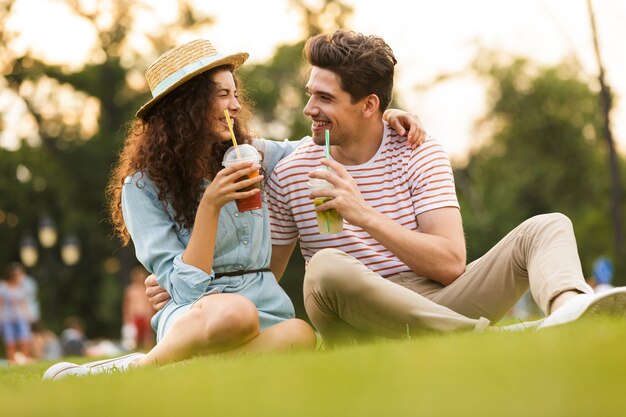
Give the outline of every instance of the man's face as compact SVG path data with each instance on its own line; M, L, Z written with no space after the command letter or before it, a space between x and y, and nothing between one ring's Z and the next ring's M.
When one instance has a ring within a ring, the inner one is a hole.
M325 131L330 130L330 144L337 146L345 145L353 142L358 136L358 128L361 117L361 102L351 103L351 97L346 91L342 90L339 76L331 71L317 67L312 67L309 79L306 86L307 92L310 97L303 111L304 114L312 119L312 137L315 143L323 146L325 142Z
M212 76L212 81L217 84L217 89L214 98L214 103L212 107L212 114L209 115L209 121L211 128L215 134L219 136L222 141L226 141L231 140L230 133L224 112L227 109L233 124L235 123L235 120L240 107L239 103L237 99L238 95L234 79L232 74L229 70L226 69L215 72Z

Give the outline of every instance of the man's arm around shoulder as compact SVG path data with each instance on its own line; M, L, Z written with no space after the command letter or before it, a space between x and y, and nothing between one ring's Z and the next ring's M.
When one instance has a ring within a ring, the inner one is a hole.
M294 241L293 243L286 245L272 245L272 254L270 264L270 268L279 282L288 264L291 255L293 251L297 241Z

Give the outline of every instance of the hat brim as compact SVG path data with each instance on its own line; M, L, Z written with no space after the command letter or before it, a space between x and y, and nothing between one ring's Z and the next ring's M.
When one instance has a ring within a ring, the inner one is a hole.
M202 73L217 67L227 65L232 67L233 71L238 69L249 57L249 53L235 53L221 58L199 68L183 76L169 87L151 99L138 110L136 114L137 118L145 119L146 113L165 96L179 86L196 76Z

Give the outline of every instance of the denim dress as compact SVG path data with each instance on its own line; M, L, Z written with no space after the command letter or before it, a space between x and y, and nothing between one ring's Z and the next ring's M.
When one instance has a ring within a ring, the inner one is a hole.
M184 262L181 257L190 240L192 229L182 228L173 220L174 214L170 203L166 209L158 197L156 185L140 171L126 178L122 191L122 210L125 223L134 244L137 259L150 272L156 275L159 285L171 295L171 300L152 319L152 326L157 333L157 341L162 339L179 316L190 309L194 302L207 295L217 293L237 293L250 299L257 307L262 331L273 325L295 316L293 304L276 279L272 272L255 272L232 276L224 276L216 279L215 275L235 271L249 271L269 268L271 253L271 243L268 208L265 196L262 209L239 212L234 201L226 203L220 211L212 271L208 273ZM258 139L252 143L263 155L262 164L267 177L278 161L292 152L300 142L280 142ZM210 184L210 180L204 180L204 189Z

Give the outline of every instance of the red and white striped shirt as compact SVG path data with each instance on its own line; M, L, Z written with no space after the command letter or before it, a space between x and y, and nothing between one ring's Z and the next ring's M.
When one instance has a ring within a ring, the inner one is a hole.
M415 151L406 145L406 137L401 137L385 123L384 137L378 152L371 160L359 166L344 166L356 182L363 198L370 206L406 228L416 231L420 229L416 216L430 210L446 207L459 207L455 191L454 180L449 158L440 144L430 136ZM267 192L273 245L285 245L293 243L299 236L302 254L307 262L318 251L324 248L336 248L358 259L371 270L383 277L411 270L393 254L361 228L344 221L343 233L319 235L314 205L309 196L311 190L307 184L309 172L320 167L320 161L325 158L324 147L316 145L311 138L306 138L294 152L277 164L268 181Z

